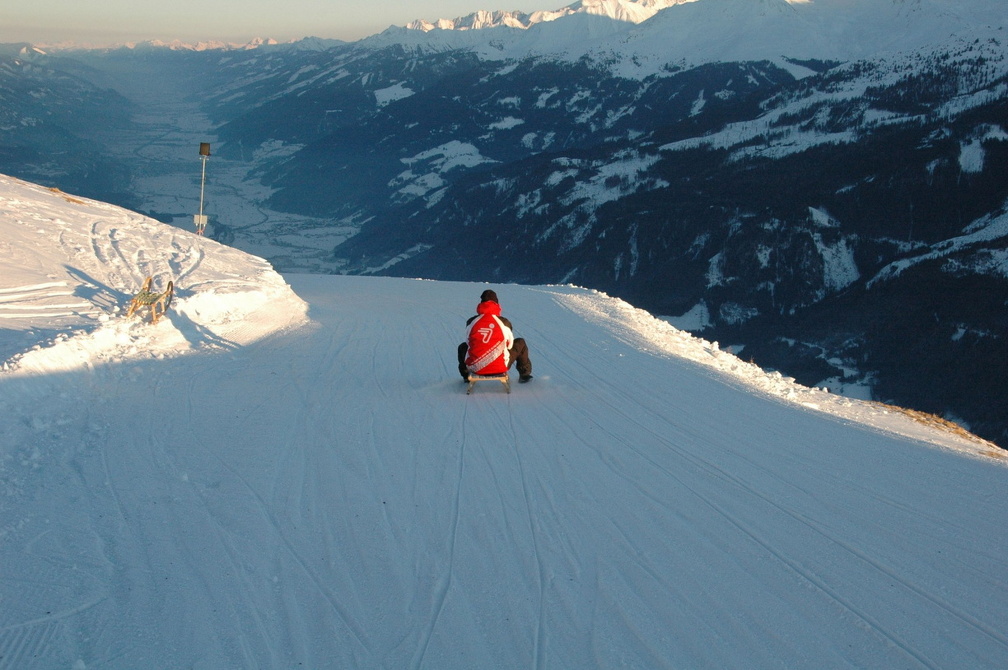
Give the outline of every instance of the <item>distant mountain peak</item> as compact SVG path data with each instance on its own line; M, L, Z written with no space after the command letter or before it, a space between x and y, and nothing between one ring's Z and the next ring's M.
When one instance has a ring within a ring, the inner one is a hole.
M214 40L191 43L180 40L165 41L159 40L154 40L133 44L125 45L130 48L166 48L171 50L186 51L231 50L243 50L254 49L264 46L278 44L275 40L267 38L255 38L247 43L240 44Z
M551 21L574 14L586 14L607 17L616 20L632 23L641 23L663 9L696 0L580 0L557 10L542 10L529 13L518 11L491 11L481 10L465 16L452 19L441 18L434 21L419 19L407 24L406 28L426 32L433 30L472 30L502 26L515 28L526 29L536 24Z

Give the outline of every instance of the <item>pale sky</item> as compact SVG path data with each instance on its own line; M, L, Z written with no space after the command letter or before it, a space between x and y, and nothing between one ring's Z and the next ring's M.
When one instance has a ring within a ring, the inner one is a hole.
M219 40L242 43L256 37L285 41L311 36L352 41L381 31L392 25L404 25L414 19L456 18L481 9L535 10L555 9L569 4L571 0L524 0L518 7L513 0L0 0L0 43L24 42L47 44L71 42L79 44L104 45L155 39L192 41Z

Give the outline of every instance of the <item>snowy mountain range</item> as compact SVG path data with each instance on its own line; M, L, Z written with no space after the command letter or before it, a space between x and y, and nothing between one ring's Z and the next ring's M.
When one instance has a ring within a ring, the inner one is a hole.
M761 370L616 298L578 287L495 285L505 310L532 348L535 379L506 394L497 387L466 394L456 372L455 343L485 284L370 277L277 274L264 260L109 204L0 175L0 526L0 666L15 668L264 667L779 667L1000 667L1008 663L1008 590L995 574L1007 542L1004 451L933 418L840 397ZM125 317L126 304L149 275L156 291L175 281L175 299L156 326L143 314Z
M576 14L585 14L634 23L640 23L649 19L662 9L694 0L577 0L579 1L557 10L541 10L529 13L517 11L478 11L463 17L452 19L438 19L432 22L423 19L419 19L407 24L406 28L426 32L433 30L475 30L487 28L502 27L526 29L536 24L553 21Z
M625 0L579 2L559 10L526 14L483 12L456 20L417 21L404 28L393 28L360 42L377 46L398 43L414 48L447 50L468 49L487 59L514 59L536 55L575 61L585 56L622 76L645 77L671 68L690 67L716 62L772 61L779 65L790 60L847 61L875 58L881 54L918 49L925 45L943 44L954 38L967 40L999 35L1005 23L1005 9L992 0L817 0L660 0L656 2ZM474 35L472 28L484 29Z
M698 0L682 4L578 3L548 21L491 13L435 27L394 28L352 44L275 45L259 49L70 51L1 55L0 170L110 201L189 227L195 209L191 146L210 138L215 146L208 192L214 238L266 257L280 269L538 284L573 282L618 296L806 384L934 412L1008 446L1008 391L1001 380L1008 363L1008 234L1006 227L1008 144L1008 69L1001 2L871 1ZM652 16L639 22L624 13L631 5Z

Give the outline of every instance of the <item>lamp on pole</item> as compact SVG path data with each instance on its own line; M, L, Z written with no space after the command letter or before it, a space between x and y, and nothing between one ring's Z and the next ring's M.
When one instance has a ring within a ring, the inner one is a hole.
M210 143L200 143L199 154L202 161L202 170L199 214L194 216L194 222L196 226L196 231L198 235L203 236L207 222L207 218L203 212L206 166L206 162L210 155Z

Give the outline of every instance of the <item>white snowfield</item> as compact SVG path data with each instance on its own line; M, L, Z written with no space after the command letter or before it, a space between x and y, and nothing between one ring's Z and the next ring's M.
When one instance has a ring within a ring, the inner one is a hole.
M495 286L506 314L530 345L536 378L506 394L499 385L479 385L469 397L456 369L455 347L485 285L378 278L276 275L264 261L126 211L0 176L0 508L0 668L1008 668L1008 462L993 445L917 422L890 408L838 398L765 372L614 298L575 287ZM158 325L124 315L124 306L146 276L176 283L176 300Z

